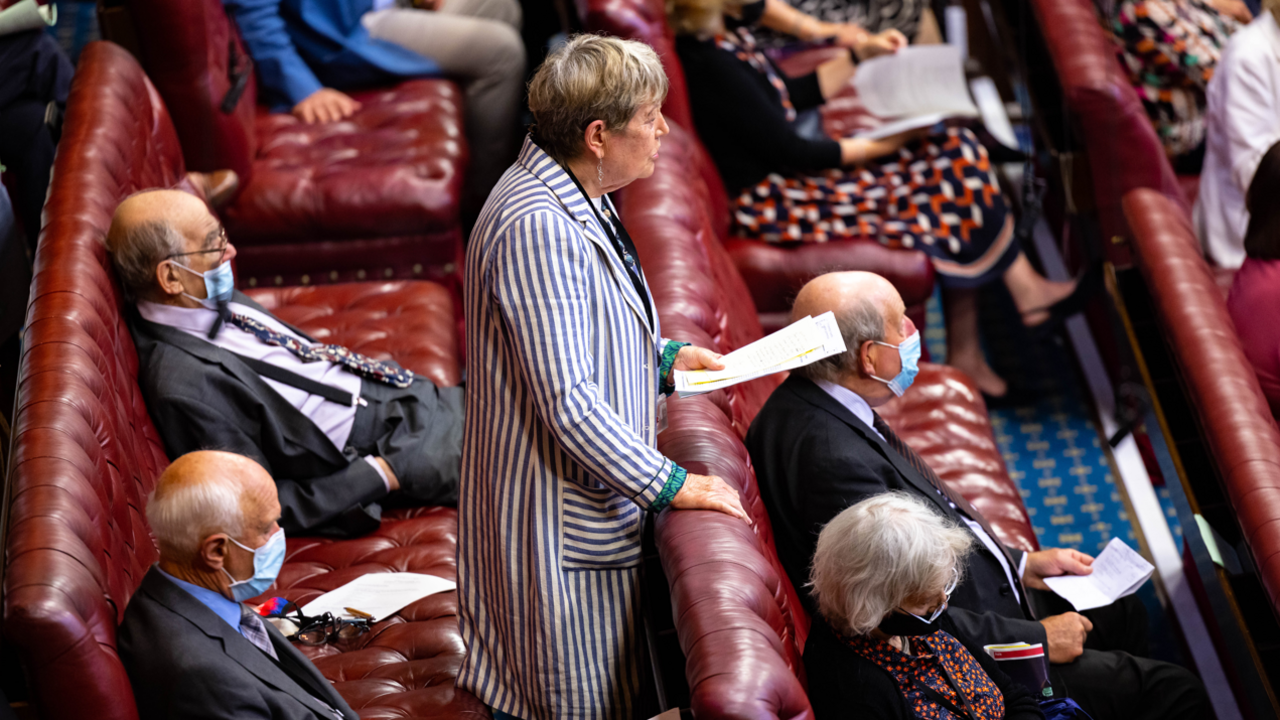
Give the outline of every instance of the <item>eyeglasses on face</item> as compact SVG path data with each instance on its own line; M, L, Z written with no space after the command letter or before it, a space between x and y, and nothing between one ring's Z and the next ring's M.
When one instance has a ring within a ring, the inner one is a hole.
M937 607L927 619L903 610L902 611L909 615L925 622L932 623L945 611L948 606L950 597L958 585L960 578L958 569L953 568L951 579L945 587L943 591L945 598L943 602Z
M219 225L216 236L218 244L216 247L201 250L171 254L165 259L171 259L193 255L198 255L216 253L215 267L221 264L225 257L227 249L230 243L225 227Z

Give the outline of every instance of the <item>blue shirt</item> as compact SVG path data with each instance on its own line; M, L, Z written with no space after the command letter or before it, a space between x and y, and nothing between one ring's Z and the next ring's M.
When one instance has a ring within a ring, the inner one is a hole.
M165 572L157 566L157 570L166 578L185 591L203 604L243 635L240 624L242 604L228 599L219 593L197 585L179 579Z

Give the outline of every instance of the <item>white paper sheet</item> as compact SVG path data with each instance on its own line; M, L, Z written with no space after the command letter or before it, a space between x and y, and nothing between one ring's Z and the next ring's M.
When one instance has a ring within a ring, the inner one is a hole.
M38 5L35 0L21 0L0 12L0 36L54 25L57 17L56 6L52 4L46 5Z
M436 576L414 573L393 572L389 573L369 573L317 598L301 609L305 616L316 616L328 612L339 617L354 617L345 608L354 608L373 615L376 620L383 620L410 604L424 597L456 588L456 583Z
M872 128L855 132L852 137L861 139L876 140L886 138L910 130L932 127L952 116L948 113L930 113L925 115L913 116L880 124Z
M833 314L828 312L816 318L806 317L768 336L724 356L725 369L718 371L675 371L675 388L681 397L688 397L727 387L771 374L803 366L828 356L845 351L845 346Z
M1092 566L1094 572L1085 576L1065 576L1046 578L1045 582L1052 590L1072 604L1078 612L1108 605L1136 591L1153 573L1155 568L1119 538L1113 538L1095 560Z
M858 66L853 80L859 100L872 115L884 120L941 113L947 116L978 116L978 110L969 96L964 74L964 59L959 48L948 45L907 46L893 55L884 55L865 61Z

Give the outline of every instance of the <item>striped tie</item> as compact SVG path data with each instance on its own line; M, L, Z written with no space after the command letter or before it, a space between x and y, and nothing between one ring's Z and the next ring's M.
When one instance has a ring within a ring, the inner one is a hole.
M413 383L414 373L391 362L379 361L341 346L317 343L306 344L291 336L280 333L247 316L233 313L228 320L236 327L255 336L264 343L285 348L305 362L326 361L341 365L357 375L400 388L407 388Z
M947 485L918 454L907 445L878 414L874 413L873 428L882 435L888 444L928 481L940 495L949 500L952 506L957 512L979 524L1005 555L1010 567L1017 568L1016 564L987 521L966 499ZM1025 596L1025 592L1019 587L1019 592Z
M260 616L248 606L241 604L241 612L240 631L242 635L262 651L273 659L278 661L278 656L273 646Z

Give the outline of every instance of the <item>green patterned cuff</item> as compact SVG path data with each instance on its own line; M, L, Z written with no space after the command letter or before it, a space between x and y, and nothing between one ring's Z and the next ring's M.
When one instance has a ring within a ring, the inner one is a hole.
M673 463L673 469L667 481L655 500L648 509L655 514L660 512L668 506L683 486L687 478L687 471Z
M669 395L674 391L674 378L670 376L677 355L680 349L691 344L686 342L667 341L663 349L660 360L659 369L660 388L663 393Z

